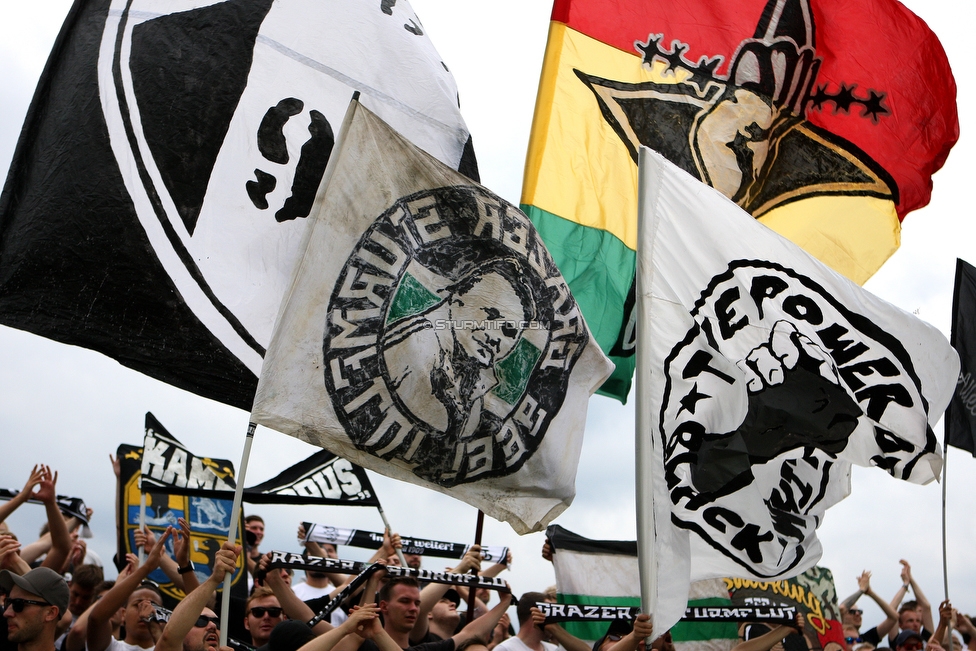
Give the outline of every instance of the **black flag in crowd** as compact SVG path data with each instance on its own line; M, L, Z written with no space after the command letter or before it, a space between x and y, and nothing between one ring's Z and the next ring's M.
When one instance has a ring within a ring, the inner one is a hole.
M326 450L322 450L286 469L270 480L244 490L243 499L247 503L262 504L342 505L379 507L380 503L364 469ZM233 464L228 460L196 456L166 430L152 414L147 412L141 470L143 491L176 495L192 495L232 501L236 485L233 476Z
M198 578L203 581L210 575L217 552L228 537L233 501L215 496L166 493L150 486L145 482L145 526L159 537L169 526L178 527L178 518L186 518L191 530L190 558ZM138 549L135 543L135 532L141 525L140 487L143 447L121 444L116 451L120 466L118 494L118 548L116 563L121 571L127 553L138 554ZM239 559L231 584L231 613L230 636L247 639L242 624L247 593L247 585L243 554ZM186 595L161 569L155 569L148 578L157 583L163 595L164 606L171 609ZM171 455L172 473L186 476L190 461L180 470L180 455ZM238 541L243 540L243 518L240 518L236 535ZM166 553L174 553L173 543L171 539L166 545ZM231 465L229 479L233 481L233 469ZM147 413L147 431L151 415Z
M56 498L59 510L63 515L76 518L85 526L89 525L89 520L86 506L82 498L72 497L64 495L57 495ZM5 501L12 499L20 493L17 490L5 489L0 488L0 500ZM34 498L29 498L27 503L38 504L42 504L41 500Z
M148 0L75 0L39 81L0 198L0 323L63 342L97 350L140 372L201 395L249 411L265 351L317 189L353 90L410 140L449 165L477 179L477 167L468 131L459 113L456 86L408 2L342 2L338 0L190 0L169 5Z
M244 490L244 501L254 504L278 504L365 506L379 507L380 503L364 469L326 450L321 450L269 480Z
M949 444L967 451L976 456L976 378L973 374L976 370L976 268L961 259L957 259L953 304L951 343L958 353L960 360L960 371L956 387L946 415L946 436Z

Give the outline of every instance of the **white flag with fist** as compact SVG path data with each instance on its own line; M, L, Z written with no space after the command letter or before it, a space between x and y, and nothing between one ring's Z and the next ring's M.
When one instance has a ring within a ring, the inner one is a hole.
M764 580L792 577L813 566L822 554L815 532L827 508L845 497L850 491L850 464L881 467L896 478L925 484L938 476L942 462L933 428L950 399L958 371L958 358L939 330L870 294L763 225L720 194L652 152L645 151L642 202L648 238L639 241L639 273L643 268L644 341L650 350L642 380L650 427L637 435L654 438L657 480L654 498L660 586L675 589L680 581L726 576L753 577Z

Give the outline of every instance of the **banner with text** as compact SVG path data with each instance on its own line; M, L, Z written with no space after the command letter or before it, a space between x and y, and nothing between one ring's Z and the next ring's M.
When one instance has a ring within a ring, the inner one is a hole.
M381 533L335 527L305 522L306 541L338 545L345 545L370 549L377 549L382 545L383 537ZM471 546L461 543L446 542L400 536L403 554L414 554L448 558L461 558ZM481 547L483 561L494 563L504 563L510 548L503 546L486 546Z

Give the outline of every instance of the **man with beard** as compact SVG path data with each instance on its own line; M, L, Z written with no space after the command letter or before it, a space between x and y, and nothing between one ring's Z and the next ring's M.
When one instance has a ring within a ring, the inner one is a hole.
M478 426L481 400L489 390L499 383L493 367L514 349L535 309L530 291L516 281L521 269L513 262L505 259L492 261L470 271L458 282L444 289L445 298L425 311L392 323L383 336L384 360L398 394L413 414L446 436L470 436Z
M69 594L67 584L63 578L50 568L35 568L21 577L7 570L0 572L0 585L7 593L3 614L7 621L8 641L18 643L18 651L53 651L57 624L68 608Z
M485 408L485 397L500 383L495 366L515 350L534 317L536 308L531 290L518 280L526 273L514 259L493 259L470 270L457 282L440 290L441 300L424 311L393 321L382 336L383 360L390 384L409 412L434 430L429 447L424 446L416 453L423 459L424 477L437 482L452 479L457 472L454 466L457 448L476 436L483 420L492 418L490 410Z
M218 619L215 612L205 606L223 582L225 576L235 570L237 558L241 553L242 548L226 542L216 554L213 570L209 578L189 594L176 606L155 647L157 651L215 651L219 650L219 638Z

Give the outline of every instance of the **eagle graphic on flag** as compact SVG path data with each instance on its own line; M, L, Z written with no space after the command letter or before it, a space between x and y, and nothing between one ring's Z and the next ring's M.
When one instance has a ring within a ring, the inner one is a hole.
M618 366L602 392L625 400L633 371L637 150L643 145L653 149L696 178L718 189L750 214L859 284L871 276L899 245L900 219L929 201L932 174L941 167L958 136L954 80L939 40L918 17L894 0L873 0L855 5L831 0L741 0L731 3L684 0L664 6L658 2L629 3L615 0L557 0L554 6L521 202L552 250L600 344Z

